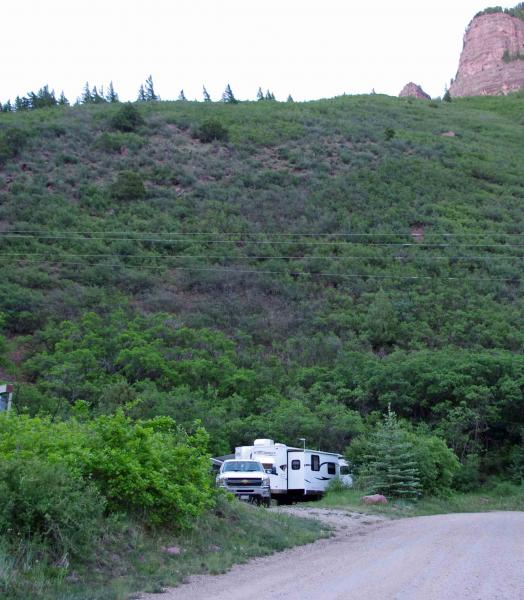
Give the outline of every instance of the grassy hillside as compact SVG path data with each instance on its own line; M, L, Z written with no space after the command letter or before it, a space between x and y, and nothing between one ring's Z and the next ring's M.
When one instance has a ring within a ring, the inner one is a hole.
M305 103L249 102L237 104L178 102L149 102L136 105L144 123L125 133L114 126L122 104L54 108L0 115L0 308L5 320L4 379L17 381L17 409L68 417L74 408L97 416L131 403L130 416L146 418L167 414L187 428L199 418L211 434L211 450L218 453L262 435L297 444L297 438L342 451L354 435L365 430L388 405L415 424L424 423L446 439L464 462L469 455L482 474L505 473L519 479L523 468L524 391L522 265L524 255L522 153L524 149L523 95L501 98L473 98L444 103L391 98L378 95L348 97ZM195 134L211 118L227 129L228 141L201 142Z

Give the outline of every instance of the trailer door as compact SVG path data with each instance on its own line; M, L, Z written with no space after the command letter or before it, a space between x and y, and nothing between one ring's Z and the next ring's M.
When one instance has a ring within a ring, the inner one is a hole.
M287 469L288 475L288 490L304 490L304 452L300 451L288 451L288 465Z

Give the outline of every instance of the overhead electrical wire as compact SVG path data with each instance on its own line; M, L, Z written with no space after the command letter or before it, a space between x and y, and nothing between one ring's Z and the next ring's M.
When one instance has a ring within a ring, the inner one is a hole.
M192 241L181 238L157 239L159 238L120 238L98 237L94 236L86 237L55 236L49 235L42 235L2 234L2 238L15 239L65 240L70 241L127 241L157 243L178 243ZM287 245L291 243L300 244L304 246L336 246L345 245L349 246L362 244L361 242L335 241L295 241L291 242L287 241L257 240L242 239L236 240L204 239L199 239L197 243L216 244L228 244L249 243L257 245ZM390 247L414 247L419 248L423 247L434 248L456 247L497 248L505 248L524 247L524 244L464 244L460 243L438 244L432 244L413 241L415 242L401 242L397 243L383 242L368 242L367 246Z
M244 232L240 231L232 232L218 232L214 231L204 232L142 232L125 230L115 231L99 231L95 230L83 231L60 230L54 231L48 231L25 229L15 229L6 231L0 231L0 236L8 234L51 234L88 235L92 234L137 236L150 235L187 236L208 236L223 235L239 236L308 237L375 237L392 236L397 237L401 236L418 237L440 236L445 237L469 237L488 236L511 237L523 237L524 233L508 233L492 231L486 231L475 233L427 232L420 234L411 231L403 232L386 232L382 233L378 232L320 233L314 233L308 232L302 233L286 232Z
M321 255L228 255L222 254L218 255L200 254L196 255L188 254L176 254L172 255L166 254L157 255L137 254L99 253L76 253L63 256L59 260L73 258L116 258L127 259L131 258L148 259L212 259L235 260L361 260L378 261L393 260L400 261L423 260L429 261L446 260L475 260L475 261L508 259L523 260L524 255L494 255L490 254L482 256L457 255L443 256L436 256L428 255L423 257L417 256L403 256L399 255L379 256L349 255L331 255L327 256ZM16 253L0 253L0 258L9 257L32 257L40 256L52 258L51 254L46 252L32 253L20 252Z
M360 273L358 274L348 274L331 272L301 271L286 271L255 269L238 269L211 267L168 267L172 270L178 271L216 272L225 273L257 274L286 275L295 277L306 275L317 276L336 277L346 279L390 279L413 280L433 280L437 279L444 280L470 282L516 282L516 277L506 278L484 278L457 276L452 276L398 275L390 274L380 275ZM56 261L32 261L41 264L61 264L69 266L82 267L127 268L130 266L120 263L105 263L87 264L79 262L70 262L58 260ZM165 269L165 265L159 266L143 265L139 268L146 269ZM22 259L16 259L10 262L29 262Z

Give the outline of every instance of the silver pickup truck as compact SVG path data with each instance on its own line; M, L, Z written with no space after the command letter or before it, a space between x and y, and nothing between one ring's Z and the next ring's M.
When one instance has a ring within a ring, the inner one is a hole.
M259 504L263 504L269 507L271 498L270 491L270 480L262 465L258 461L250 460L229 459L224 461L216 478L216 484L234 494L240 499Z

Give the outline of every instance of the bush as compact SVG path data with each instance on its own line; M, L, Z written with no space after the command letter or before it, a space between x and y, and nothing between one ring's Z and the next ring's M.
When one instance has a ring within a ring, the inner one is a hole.
M222 125L222 123L216 120L207 120L201 124L195 133L195 137L199 139L201 142L208 143L216 140L219 141L227 141L229 138L228 130Z
M98 530L105 504L104 500L92 484L88 484L80 477L73 474L63 463L53 464L42 458L34 457L27 459L15 457L0 463L0 534L16 543L22 539L44 543L55 558L62 558L73 555L86 557Z
M136 515L144 521L155 525L162 524L186 527L210 504L211 494L208 458L206 452L207 436L201 429L191 438L174 427L174 423L169 417L161 417L145 422L134 423L121 413L111 416L101 416L89 426L94 435L93 444L83 466L84 473L91 478L107 499L109 510L117 512L122 511Z
M110 191L111 197L119 201L130 200L140 200L146 197L146 192L143 181L139 174L129 171L123 171L118 174L118 178L111 187Z
M131 132L136 131L136 129L145 124L145 121L135 106L129 102L122 105L112 118L110 123L113 128L123 132Z
M24 482L2 485L0 476L0 499L13 488L27 495L27 511L32 506L49 507L55 502L61 507L60 493L73 506L80 491L97 489L107 513L127 513L150 525L168 525L178 529L188 527L212 502L213 494L209 472L209 458L207 454L207 434L200 428L191 436L176 426L173 420L167 417L135 422L119 412L115 415L103 416L84 423L73 420L62 422L11 414L0 414L0 459L7 464L15 460L34 464ZM3 479L9 482L15 472L9 469ZM59 519L59 515L51 513L51 519ZM93 516L87 506L85 514ZM40 530L44 532L45 520ZM71 518L64 512L64 519Z
M12 127L0 130L0 164L11 158L15 157L23 147L27 140L27 133L18 128Z

